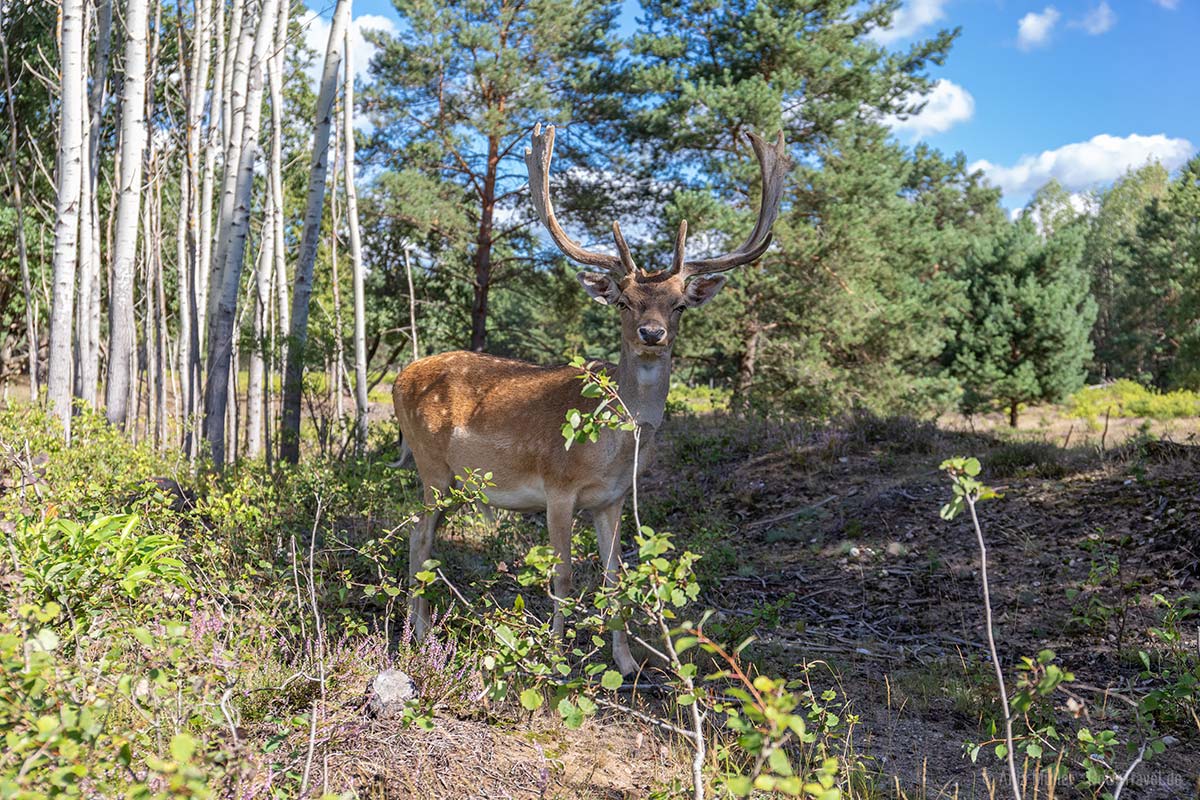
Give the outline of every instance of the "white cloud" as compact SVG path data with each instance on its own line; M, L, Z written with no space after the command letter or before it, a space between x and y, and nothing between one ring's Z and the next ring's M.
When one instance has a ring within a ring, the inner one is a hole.
M958 123L970 120L974 114L975 102L973 96L963 87L945 79L940 79L935 82L931 91L925 98L926 103L920 112L905 119L901 119L893 115L886 117L883 121L898 133L906 134L915 139L933 134L945 132Z
M1021 49L1027 50L1047 44L1053 30L1061 15L1053 6L1047 6L1041 13L1029 12L1019 20L1017 43Z
M884 29L873 29L868 36L877 43L884 45L912 36L922 29L940 21L945 17L944 7L950 0L906 0L902 6L896 11L888 28Z
M374 30L395 33L397 29L394 21L382 16L365 14L351 20L350 62L356 78L366 79L369 63L377 48L365 39L363 31ZM331 24L330 20L318 16L315 12L307 10L299 21L302 27L305 44L317 54L308 72L311 81L315 86L319 79L323 65Z
M1170 10L1175 10L1178 6L1178 0L1153 0L1156 4L1165 9Z
M1102 0L1099 5L1091 9L1077 22L1073 24L1077 27L1081 27L1088 35L1097 35L1105 33L1115 25L1117 18L1115 13L1106 1Z
M1100 134L1085 142L1073 143L1035 155L1024 155L1011 166L997 165L983 159L970 165L971 170L982 170L991 182L1002 189L1009 199L1027 196L1052 178L1056 179L1070 192L1080 192L1114 181L1130 169L1156 160L1170 171L1182 165L1197 149L1191 142L1182 138L1171 138L1161 134L1146 136L1134 134L1124 137Z

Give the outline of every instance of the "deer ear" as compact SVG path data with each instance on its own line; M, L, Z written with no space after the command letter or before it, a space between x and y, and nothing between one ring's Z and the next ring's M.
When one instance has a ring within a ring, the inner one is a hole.
M607 305L613 304L620 297L620 290L615 280L608 275L602 273L580 272L576 277L590 296L599 303Z
M692 308L700 307L713 299L726 282L726 275L706 275L690 280L685 289L685 299L688 306Z

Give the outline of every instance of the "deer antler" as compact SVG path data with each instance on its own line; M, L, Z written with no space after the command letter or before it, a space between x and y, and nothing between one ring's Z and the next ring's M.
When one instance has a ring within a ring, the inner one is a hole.
M531 197L539 218L560 250L571 259L586 265L598 268L618 277L637 272L637 268L617 222L613 221L613 233L619 255L615 256L586 250L567 235L555 217L549 193L549 168L553 152L555 128L549 125L543 135L539 122L533 131L531 147L525 149L525 158L529 175Z
M774 144L769 144L752 132L748 135L761 167L763 186L759 215L755 226L747 240L734 251L714 258L690 261L683 261L683 247L686 234L686 222L682 224L676 240L676 247L670 274L681 274L686 278L696 275L723 272L754 261L762 255L770 245L772 237L770 230L777 217L786 177L792 167L781 130Z

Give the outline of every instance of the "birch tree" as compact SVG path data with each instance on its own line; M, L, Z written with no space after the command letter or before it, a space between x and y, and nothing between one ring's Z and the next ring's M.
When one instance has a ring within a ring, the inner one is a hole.
M344 67L345 80L343 121L344 157L344 174L352 269L354 315L353 322L356 417L355 426L356 454L361 455L366 446L368 406L365 317L364 270L355 183L355 145L353 124L354 106L354 79L352 65L347 57ZM350 32L348 28L345 37L346 53L350 53Z
M231 136L239 135L241 140L234 197L234 205L225 239L225 263L220 272L219 298L211 321L205 399L204 434L210 446L214 462L220 467L225 463L226 431L226 413L228 402L230 365L235 328L238 292L248 232L254 173L262 105L263 74L269 47L274 37L279 0L263 0L250 60L244 115L240 117L241 131L231 131ZM248 20L243 19L242 25L248 25Z
M186 217L186 224L179 225L177 246L179 329L179 363L181 403L183 414L183 445L189 456L194 455L193 425L198 406L200 379L200 330L197 306L197 292L202 284L198 277L202 268L202 237L201 216L203 212L200 162L201 156L201 131L205 93L208 84L212 39L211 0L196 0L194 7L194 31L190 53L190 73L186 88L186 115L185 160L180 179L181 194L180 203Z
M109 318L110 324L108 380L106 386L106 416L110 423L124 429L127 420L130 384L134 376L132 364L136 333L134 315L134 278L144 157L147 139L145 107L148 21L146 0L128 0L125 18L125 73L121 115L120 193L116 223L116 236L112 260L112 281L109 294Z
M86 162L81 185L81 210L79 272L79 287L76 341L77 345L77 384L74 391L87 405L96 406L99 375L100 316L100 217L96 194L99 188L100 158L100 140L103 106L106 96L113 13L112 0L104 0L97 5L97 29L86 121Z
M291 324L283 391L283 416L281 434L281 455L284 460L295 463L299 457L299 440L304 358L313 275L319 239L325 193L333 108L351 5L350 0L338 0L334 12L328 41L317 104L312 163L307 194L306 210L293 290Z
M282 84L284 71L284 57L290 13L290 2L284 2L281 7L273 54L267 65L270 100L272 132L270 141L269 170L271 215L273 223L275 266L275 285L278 307L278 323L281 330L286 331L290 329L290 308L288 302L285 243L284 239L283 186L282 178L283 100ZM286 342L282 345L286 352Z
M75 279L78 244L83 147L83 56L84 0L62 0L60 54L61 52L58 169L53 268L53 290L50 321L50 345L47 398L51 410L61 421L66 439L70 440L72 363L72 319L74 312Z

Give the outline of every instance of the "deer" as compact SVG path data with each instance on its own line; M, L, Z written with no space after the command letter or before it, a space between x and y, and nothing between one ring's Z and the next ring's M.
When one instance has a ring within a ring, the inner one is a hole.
M570 547L574 517L582 511L592 515L606 585L616 581L621 567L620 525L624 504L634 482L636 433L639 473L653 457L656 434L664 420L672 363L672 350L684 310L700 308L713 299L726 282L726 272L755 261L768 249L790 163L782 132L771 145L751 132L749 138L763 175L758 219L743 245L725 254L700 260L685 259L686 219L680 223L669 268L649 272L637 266L616 220L612 224L616 255L586 249L569 237L556 218L550 196L550 169L556 129L537 125L525 152L532 205L553 242L569 259L587 268L576 277L594 301L617 309L622 334L618 364L592 363L613 376L620 400L636 426L633 430L604 430L598 438L566 449L561 431L570 410L594 410L599 400L582 396L581 369L569 365L548 367L476 352L449 352L415 360L399 373L393 387L394 408L401 434L403 460L411 453L422 484L427 511L417 522L409 543L410 586L430 558L437 529L448 510L437 503L469 469L492 474L486 494L490 506L522 513L545 512L550 543L557 560L551 582L556 606L551 632L561 638L564 624L557 599L571 595L573 584ZM612 634L613 660L624 675L638 670L623 628ZM430 623L429 600L416 594L411 600L410 617L416 637L423 637Z

